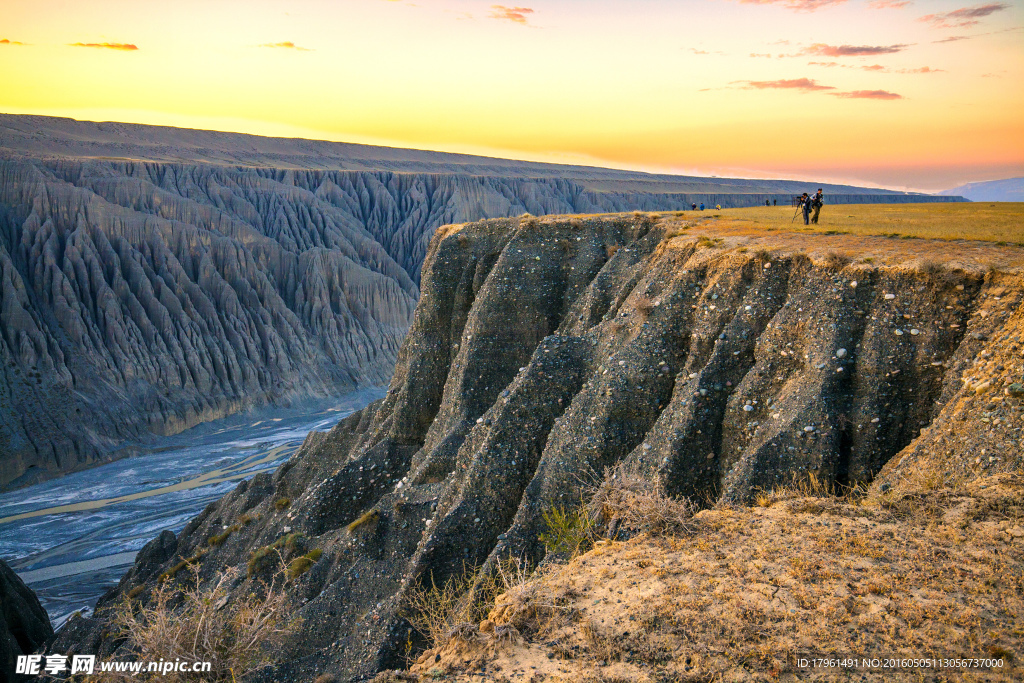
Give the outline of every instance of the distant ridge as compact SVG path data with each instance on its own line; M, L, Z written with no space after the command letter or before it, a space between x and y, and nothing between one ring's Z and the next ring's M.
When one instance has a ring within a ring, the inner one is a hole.
M408 173L462 174L502 178L553 178L572 181L588 190L603 192L682 193L693 194L798 194L821 186L828 195L876 195L929 197L933 195L819 182L812 178L805 181L719 178L646 173L596 167L534 162L461 154L294 138L281 138L203 130L111 122L91 122L55 117L0 114L0 150L41 158L61 158L229 165L311 170L385 171Z
M973 201L1018 202L1024 202L1024 177L1018 177L1008 179L970 183L948 190L943 191L937 194L944 196L961 196Z

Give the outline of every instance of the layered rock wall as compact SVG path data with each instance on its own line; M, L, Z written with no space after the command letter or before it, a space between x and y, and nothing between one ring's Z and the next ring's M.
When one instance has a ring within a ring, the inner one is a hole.
M73 622L63 644L86 651L110 651L118 645L102 636L102 611L128 590L147 598L159 573L188 557L196 559L203 581L235 566L240 574L233 599L241 599L262 577L242 578L251 554L290 533L303 532L303 547L323 549L321 560L288 587L304 625L276 667L255 680L311 680L324 671L351 681L403 663L407 645L418 640L402 616L404 596L414 586L436 582L511 555L536 561L544 556L545 511L578 505L589 481L618 462L640 467L672 493L704 503L749 501L758 491L812 480L827 488L863 484L919 448L936 416L956 416L966 392L978 397L976 384L962 381L989 339L1000 339L1014 355L1020 351L1020 276L935 266L858 264L834 255L741 248L684 235L672 238L647 215L611 218L494 220L441 228L430 244L423 270L423 293L385 398L343 421L328 434L311 434L303 448L273 475L260 474L205 510L179 534L171 558L139 565L100 604L100 619ZM1005 372L986 400L1015 400L1005 378L1022 371L1019 356L995 357ZM215 547L207 541L244 515L255 520ZM994 466L1011 470L1024 465L1019 447ZM1002 406L1019 438L1020 405Z

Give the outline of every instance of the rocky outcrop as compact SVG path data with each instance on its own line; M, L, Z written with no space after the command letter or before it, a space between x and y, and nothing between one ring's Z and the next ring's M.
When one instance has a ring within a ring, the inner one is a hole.
M644 175L591 169L591 180L558 178L544 165L486 167L497 175L320 170L151 162L24 157L9 152L0 162L0 363L0 487L23 484L115 457L150 435L170 433L253 406L337 393L387 381L417 297L421 266L431 237L438 225L502 216L685 209L693 202L739 206L759 204L784 186L723 179L717 192L705 179L690 184L644 179ZM913 197L897 193L845 196L848 201L890 201ZM221 147L245 136L210 134ZM8 129L3 143L19 148ZM542 173L537 177L515 177L515 173Z
M116 455L118 450L151 434L171 433L251 406L334 394L387 381L418 296L418 287L381 244L359 224L329 210L308 190L255 173L231 174L215 168L24 161L0 162L0 485L70 471Z
M34 593L3 560L0 560L0 673L5 681L16 681L28 678L14 674L17 656L35 652L54 634L47 614Z
M671 493L703 502L748 500L758 491L813 478L826 487L868 482L952 404L966 365L979 352L978 335L1012 336L1022 291L1020 277L936 266L853 264L833 253L771 252L770 236L757 249L698 239L639 214L631 217L493 220L443 227L433 237L423 268L422 295L385 398L344 420L327 434L312 434L297 454L273 475L260 474L208 508L179 534L171 557L158 566L137 567L100 602L97 619L76 620L60 647L111 652L119 644L102 638L102 611L129 591L146 599L160 573L191 557L205 581L291 533L304 533L303 548L321 548L323 556L288 587L303 627L276 666L255 680L311 680L325 671L349 681L404 664L407 647L419 641L402 615L403 595L419 582L436 582L508 555L540 560L545 510L579 504L584 484L607 467L624 462L647 472ZM260 576L240 581L233 599L244 597ZM1019 449L994 469L1022 466ZM1004 308L984 304L998 285Z
M22 485L119 456L153 434L165 434L254 406L338 393L387 380L418 293L420 270L432 233L438 226L490 217L686 209L692 204L753 207L773 198L784 203L810 186L796 181L685 177L309 140L287 139L162 127L0 114L0 477L0 488ZM824 184L830 202L954 201L960 199Z

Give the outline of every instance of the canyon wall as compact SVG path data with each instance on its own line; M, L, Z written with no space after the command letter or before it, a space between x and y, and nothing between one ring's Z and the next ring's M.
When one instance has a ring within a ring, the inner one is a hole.
M274 474L260 474L206 509L176 536L167 532L142 551L136 565L98 605L99 617L70 621L54 650L113 653L120 644L104 636L103 611L128 592L143 602L187 560L207 582L226 570L235 574L230 600L242 599L269 577L249 563L260 548L282 547L285 561L314 547L324 554L286 589L303 624L273 667L250 679L310 681L325 672L344 680L364 680L378 670L403 667L407 645L422 643L402 615L407 591L510 556L538 562L544 555L545 511L576 506L604 469L625 462L661 482L668 492L706 504L748 502L761 490L813 480L826 487L892 484L930 459L963 476L1024 467L1024 447L1020 447L1022 340L1024 287L1018 274L897 258L903 242L876 238L896 254L884 264L851 260L830 249L865 249L859 237L819 237L826 251L780 249L777 236L744 237L724 243L642 214L624 217L490 220L440 228L430 243L423 268L422 294L386 396L325 433L311 433L295 456ZM966 430L983 415L985 427L962 449L952 429ZM982 463L976 452L1001 444L1000 457Z
M251 407L343 393L359 386L387 383L418 294L420 270L432 232L440 225L499 216L685 209L692 203L754 206L771 197L787 202L787 181L688 180L626 172L301 141L269 141L284 147L266 160L286 164L344 152L357 160L348 165L438 168L445 172L333 170L59 156L63 153L144 153L161 158L174 150L223 162L261 139L250 136L137 126L77 123L73 131L44 117L0 117L0 274L0 487L17 486L124 455L140 442ZM836 191L868 192L830 197L830 201L907 201L912 195L834 187ZM44 132L12 134L11 123L52 125ZM415 162L401 162L399 152L408 152ZM576 181L554 176L559 168Z

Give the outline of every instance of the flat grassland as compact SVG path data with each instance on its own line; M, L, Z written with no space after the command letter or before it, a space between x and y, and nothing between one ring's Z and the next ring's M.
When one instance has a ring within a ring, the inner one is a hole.
M967 203L875 204L824 205L817 225L805 226L795 208L789 206L737 208L696 212L685 212L685 216L718 216L721 222L732 227L821 233L951 240L970 240L987 241L1024 246L1024 203L998 203L973 202Z

